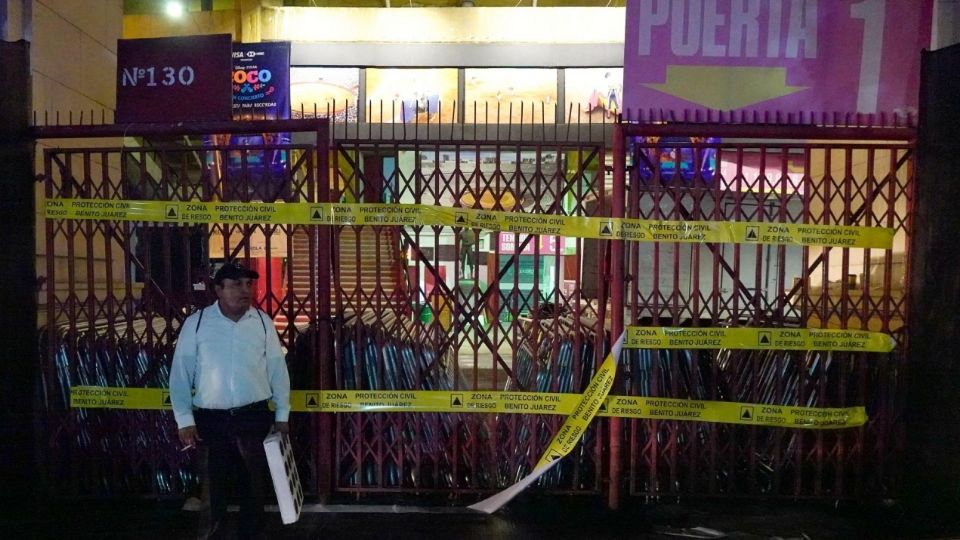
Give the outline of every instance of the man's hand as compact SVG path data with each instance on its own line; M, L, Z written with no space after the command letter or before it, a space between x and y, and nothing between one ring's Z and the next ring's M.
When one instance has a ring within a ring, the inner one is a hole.
M184 446L184 448L194 447L202 440L199 436L196 426L188 426L178 430L179 439Z
M274 431L281 433L288 434L289 432L289 422L281 422L277 421L274 425Z

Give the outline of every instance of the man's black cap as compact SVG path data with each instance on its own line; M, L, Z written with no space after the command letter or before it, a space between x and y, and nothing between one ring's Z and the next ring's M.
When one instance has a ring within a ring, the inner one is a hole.
M225 279L239 279L243 278L258 279L259 275L257 272L249 269L237 262L227 262L218 269L214 276L213 281L214 285L222 285Z

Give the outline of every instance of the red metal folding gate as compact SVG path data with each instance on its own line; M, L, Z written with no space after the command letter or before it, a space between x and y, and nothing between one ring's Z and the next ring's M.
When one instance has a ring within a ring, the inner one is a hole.
M681 133L675 126L617 125L611 154L603 140L421 139L340 136L328 149L326 130L295 123L192 127L192 133L315 129L318 144L275 147L180 146L165 142L143 147L50 149L45 152L45 196L99 199L386 202L513 211L534 215L595 216L895 227L894 250L723 244L640 243L521 235L414 224L407 226L182 225L46 220L46 328L43 361L46 429L39 450L45 453L49 483L77 492L131 491L178 492L195 481L185 457L173 450L171 418L159 412L68 409L67 388L74 385L163 386L179 322L207 297L192 286L202 281L214 236L230 256L256 261L257 248L280 261L260 263L265 278L259 305L278 320L295 388L349 389L580 392L622 325L701 326L736 325L868 329L899 335L903 325L913 157L909 130L762 128L700 125ZM541 490L603 494L616 507L622 492L648 497L690 495L839 498L885 496L897 492L901 437L903 346L888 354L630 350L622 358L614 393L818 407L865 405L871 420L861 429L817 431L659 420L596 420L577 450L540 482ZM494 491L513 483L531 469L563 418L546 414L349 413L296 418L302 467L314 493L470 493ZM281 150L291 153L282 177L265 181L279 188L271 194L254 187L261 179L244 166L227 176L214 171L217 157ZM109 130L50 130L51 135L110 135Z
M671 127L624 125L634 166L627 172L624 192L614 192L626 216L646 219L736 221L889 227L896 231L892 250L775 245L632 243L624 245L625 315L627 324L706 327L732 325L870 330L893 334L900 344L892 353L756 351L630 351L620 370L619 389L629 394L819 407L866 406L869 420L865 427L815 431L689 422L634 420L623 422L624 456L611 455L611 499L616 501L616 469L622 464L629 493L642 496L719 495L837 499L890 497L899 485L904 394L906 287L914 158L910 129L708 128L686 134L697 137L684 143L670 138ZM682 161L702 164L712 152L717 166L712 172L699 165L682 173ZM729 142L716 137L740 137Z
M580 260L584 241L413 224L406 227L335 227L332 302L335 308L337 389L425 390L581 392L607 349L604 325L607 295L603 254L595 249L592 258ZM345 138L334 143L335 202L390 202L559 215L605 215L609 183L603 143L452 140L401 142ZM336 415L335 490L354 493L382 491L465 493L495 490L511 485L533 468L563 418L548 415L403 413L355 413ZM579 452L548 475L541 484L552 490L598 492L603 488L603 435L599 424L588 432Z
M51 494L151 493L159 496L192 490L198 481L189 456L177 450L176 430L169 413L150 410L70 409L70 388L77 386L123 387L166 387L177 330L187 315L212 301L210 259L241 259L260 270L262 278L255 297L259 307L275 319L283 346L301 352L289 366L294 387L308 388L327 384L317 366L323 352L316 337L329 340L329 325L315 315L328 305L318 293L317 281L329 278L316 263L318 251L329 250L329 237L321 238L318 227L268 223L243 225L202 222L194 225L100 220L47 219L45 225L45 264L37 273L44 276L41 391L44 428L37 449ZM329 138L326 121L260 121L256 122L165 126L48 126L37 129L43 138L143 137L141 146L103 145L102 141L90 141L91 146L50 147L44 150L44 199L63 198L89 199L94 209L98 200L319 202L328 196L328 171L324 158ZM203 143L197 138L212 133L270 133L306 132L315 134L316 143L253 146ZM299 424L295 436L302 455L312 455L329 445L316 434L329 432L329 418L313 417ZM304 461L313 485L319 483L313 459ZM281 167L262 166L281 153ZM296 323L311 323L315 333Z

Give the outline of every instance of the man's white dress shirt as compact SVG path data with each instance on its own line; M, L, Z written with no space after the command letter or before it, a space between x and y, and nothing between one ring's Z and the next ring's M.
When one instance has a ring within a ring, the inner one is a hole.
M202 319L199 311L189 316L181 328L173 359L170 376L170 396L178 429L194 425L193 407L208 409L231 409L271 398L276 405L275 418L276 422L287 422L290 410L290 383L277 332L271 319L252 307L236 322L223 315L217 302L203 309Z

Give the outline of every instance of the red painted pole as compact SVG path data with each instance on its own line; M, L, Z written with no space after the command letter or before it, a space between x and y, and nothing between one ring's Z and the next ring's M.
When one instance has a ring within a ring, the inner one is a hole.
M623 330L624 320L625 283L624 268L624 242L620 240L611 240L610 277L610 344L611 348ZM617 219L625 216L625 190L626 184L624 131L622 124L618 123L614 126L613 141L613 177L611 215ZM620 505L621 471L620 449L621 445L622 418L614 417L609 420L610 454L608 504L611 509L618 509ZM619 387L615 379L614 390Z
M331 243L332 227L314 227L316 231L317 245L316 252L310 253L311 260L316 261L316 266L309 271L316 276L315 284L316 294L313 300L315 309L314 320L317 325L317 341L314 345L317 361L317 381L321 390L332 389L334 384L333 373L334 352L332 348L331 307ZM334 434L332 413L321 413L318 417L314 432L317 452L317 492L321 502L327 502L333 490L334 466L333 444ZM330 142L327 122L317 125L316 136L317 161L316 198L317 202L330 202Z

